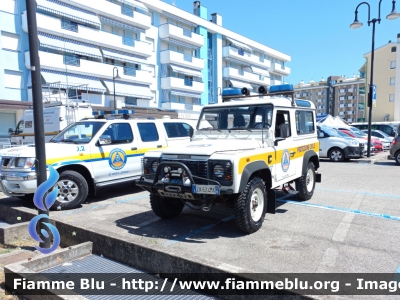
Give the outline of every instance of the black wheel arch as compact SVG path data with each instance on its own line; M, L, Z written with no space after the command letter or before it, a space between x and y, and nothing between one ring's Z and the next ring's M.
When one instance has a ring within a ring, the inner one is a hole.
M89 194L94 195L96 194L96 190L93 179L90 172L85 166L79 165L66 165L57 169L58 173L60 174L64 171L65 171L69 170L74 171L82 175L85 179L88 185L89 189Z
M308 150L304 155L303 157L302 174L305 174L307 167L309 161L313 162L316 171L319 167L319 158L316 152L312 150ZM330 148L329 151L331 150Z
M256 161L250 163L246 165L242 173L241 180L238 192L241 193L245 188L248 182L254 177L259 177L263 179L267 190L272 186L271 180L271 172L268 166L265 161Z

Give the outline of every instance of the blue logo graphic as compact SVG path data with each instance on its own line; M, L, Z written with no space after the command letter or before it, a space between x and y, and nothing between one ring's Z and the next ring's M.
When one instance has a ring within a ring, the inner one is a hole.
M43 211L49 211L50 207L53 205L56 200L58 193L58 187L56 186L51 190L58 180L59 176L58 172L51 166L48 166L50 173L49 178L38 187L35 193L33 202L37 208ZM42 248L38 246L34 246L37 250L44 254L48 254L56 250L60 243L60 236L58 231L56 227L51 224L46 222L42 222L45 228L46 229L42 229L40 233L44 236L45 239L51 239L53 236L53 245L49 248ZM28 231L31 237L36 241L40 243L44 243L44 242L37 231L37 225L41 219L48 219L49 217L45 214L40 214L31 220L28 226Z
M112 150L109 155L109 164L111 168L115 170L119 170L123 168L125 165L127 160L127 156L123 150L118 148L113 150Z
M289 168L290 164L290 156L287 149L286 148L283 152L281 162L281 164L283 172L287 172Z

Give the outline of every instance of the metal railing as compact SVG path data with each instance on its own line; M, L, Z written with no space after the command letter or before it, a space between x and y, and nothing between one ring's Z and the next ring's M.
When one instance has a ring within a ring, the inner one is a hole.
M192 62L193 57L191 55L187 54L183 54L184 58L184 61L191 62Z
M241 48L238 49L238 54L242 56L244 56L244 50Z
M67 30L75 32L78 32L78 24L72 23L72 22L68 20L63 20L62 18L61 23L61 28Z
M122 39L122 43L125 45L134 47L135 45L135 40L133 38L125 36L123 36Z
M125 5L122 5L121 8L121 14L131 17L134 17L134 12L133 8Z
M183 35L190 38L192 37L192 31L188 30L189 29L182 28L183 30Z
M238 70L238 75L244 76L244 71L242 70Z
M187 86L193 86L193 79L185 78L184 79L184 85Z
M132 67L128 67L124 66L123 69L124 76L125 75L130 76L134 76L135 78L136 74L136 70L138 69Z
M70 65L80 67L80 61L79 57L74 56L64 55L63 60L64 64L66 65Z
M185 103L185 109L188 110L193 110L193 104L191 103Z

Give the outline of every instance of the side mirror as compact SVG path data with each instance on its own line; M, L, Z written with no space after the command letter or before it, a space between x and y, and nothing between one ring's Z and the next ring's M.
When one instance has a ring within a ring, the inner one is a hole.
M321 132L318 134L318 138L324 138L325 136L323 132Z
M100 136L98 143L99 141L99 145L108 145L112 143L111 138L111 136L107 135L104 135Z
M9 134L13 134L14 132L13 128L9 128L8 131Z
M194 133L194 129L191 127L190 126L189 133L190 138L192 138Z
M289 125L287 124L282 124L278 127L280 127L280 136L285 139L289 136Z

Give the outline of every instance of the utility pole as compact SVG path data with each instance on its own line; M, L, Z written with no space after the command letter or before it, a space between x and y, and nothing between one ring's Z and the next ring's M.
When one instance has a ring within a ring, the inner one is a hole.
M39 50L39 45L36 14L36 0L26 0L27 12L27 20L29 37L30 59L32 83L33 111L33 117L35 132L35 149L36 157L35 168L37 180L37 185L38 187L47 180L46 162L45 143L43 109L42 90L41 71L40 67ZM39 234L44 242L40 244L40 247L45 248L50 248L50 242L51 236L46 237L41 233L43 228L46 232L43 222L49 223L49 218L43 219L39 223ZM49 211L43 211L39 209L38 215L43 214L49 216Z

